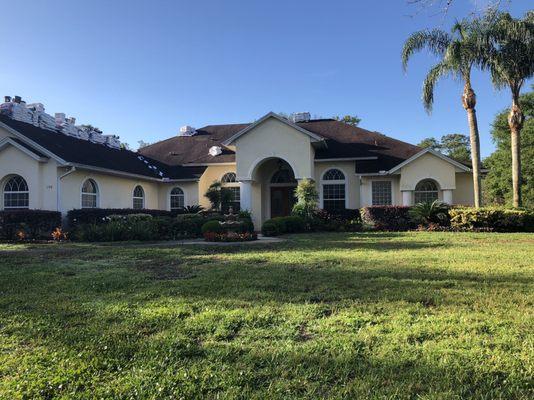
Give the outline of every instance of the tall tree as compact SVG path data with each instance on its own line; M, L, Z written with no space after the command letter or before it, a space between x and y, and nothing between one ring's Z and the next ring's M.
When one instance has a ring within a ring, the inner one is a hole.
M491 133L496 149L484 162L488 169L488 173L484 180L484 193L488 202L499 204L513 205L512 176L511 137L508 121L509 109L503 111L497 115L493 123ZM523 205L530 208L534 208L534 90L520 96L519 103L525 116L523 127L521 134L522 140L521 152L522 166L522 180L521 189Z
M481 57L479 52L480 48L479 44L482 24L471 22L465 20L454 24L450 34L439 29L420 31L413 34L406 40L402 52L402 61L404 70L406 70L408 62L412 55L417 52L426 49L439 58L439 62L431 68L424 81L423 88L423 103L427 111L431 112L434 99L434 90L438 80L447 76L453 76L462 79L464 83L464 89L462 97L462 104L467 113L470 135L471 155L473 178L475 207L481 207L481 177L480 146L476 110L476 96L471 84L471 71L473 67L479 64Z
M513 203L513 207L520 207L522 203L521 148L521 132L525 119L519 99L521 89L525 81L534 75L534 11L528 11L522 19L514 19L507 13L489 13L485 19L491 21L491 28L488 32L487 40L482 42L485 53L484 59L486 67L490 69L493 83L498 88L508 87L511 91L512 103L508 117L511 140Z
M434 150L439 151L452 158L460 161L467 162L471 159L470 146L470 141L468 136L461 134L448 134L442 136L440 140L433 137L425 138L417 146L424 148L431 148Z

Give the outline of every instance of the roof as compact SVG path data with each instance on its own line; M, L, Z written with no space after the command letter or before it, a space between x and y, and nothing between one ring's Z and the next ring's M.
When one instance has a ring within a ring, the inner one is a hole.
M421 151L420 147L386 136L380 133L352 126L333 119L318 119L296 123L298 127L324 140L326 147L315 150L315 160L358 158L363 158L368 160L357 160L356 165L356 173L371 173L390 169ZM176 136L141 149L139 153L171 165L224 163L235 162L235 153L223 144L253 125L247 124L211 125L198 129L196 134L192 136ZM222 154L215 156L209 155L208 151L211 146L221 146L223 150Z
M31 124L12 119L4 115L0 115L0 123L4 124L24 137L26 141L18 139L18 143L24 143L24 147L31 147L32 151L42 153L38 146L51 153L61 160L69 164L75 164L81 166L87 166L137 175L149 178L161 179L160 170L164 177L171 179L198 179L205 168L193 167L171 166L145 156L147 163L140 159L140 154L126 149L117 149L85 140L66 135L58 131L50 130L38 127ZM157 168L149 168L149 164Z

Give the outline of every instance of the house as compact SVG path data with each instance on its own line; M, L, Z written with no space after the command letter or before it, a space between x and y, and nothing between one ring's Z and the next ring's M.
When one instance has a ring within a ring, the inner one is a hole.
M251 211L256 228L268 218L290 214L294 200L293 192L299 180L313 179L320 194L319 207L329 210L353 209L371 205L410 205L421 201L437 199L453 204L473 204L472 176L469 167L430 149L424 149L390 137L331 119L311 119L308 113L297 113L290 120L272 112L253 123L206 126L202 128L183 127L178 135L133 152L122 148L116 137L108 137L91 128L75 126L75 119L65 119L64 114L47 115L41 104L27 105L19 98L8 98L0 107L0 209L22 208L58 210L64 213L75 208L126 208L171 210L198 204L209 208L209 203L204 194L212 182L219 180L233 192L235 206Z

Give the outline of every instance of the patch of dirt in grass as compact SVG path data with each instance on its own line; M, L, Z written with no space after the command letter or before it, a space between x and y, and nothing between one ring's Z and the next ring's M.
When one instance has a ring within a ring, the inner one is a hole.
M301 323L298 327L296 335L295 340L301 342L305 342L310 340L314 337L313 336L309 331L308 333L307 327L305 323Z
M192 273L188 273L181 270L180 267L181 261L149 260L144 260L135 264L136 269L142 272L145 272L150 274L154 280L166 280L189 279L194 278L196 275Z

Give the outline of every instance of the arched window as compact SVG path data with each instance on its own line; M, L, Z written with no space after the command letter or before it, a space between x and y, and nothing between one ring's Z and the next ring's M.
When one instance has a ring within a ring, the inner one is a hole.
M221 184L232 193L232 197L228 203L223 205L223 212L227 212L230 206L232 207L233 211L239 211L240 207L240 186L238 181L234 172L225 173L221 179Z
M170 205L171 211L183 209L185 205L184 193L182 189L178 187L176 187L171 190L170 195Z
M221 183L225 184L226 183L235 183L237 182L236 178L236 174L232 172L227 172L229 173L225 173L221 179Z
M29 193L28 186L25 180L20 176L16 175L8 179L4 186L4 209L25 209L29 208Z
M281 169L276 172L273 175L271 179L271 183L275 184L286 183L296 183L296 181L294 177L293 171L288 169Z
M144 209L145 207L145 195L144 190L141 185L137 185L134 189L133 194L133 209Z
M435 181L428 179L426 179L421 181L416 185L414 195L414 202L416 203L432 202L438 199L438 187Z
M87 179L82 185L81 194L81 204L82 208L98 208L98 187L95 181L91 179Z
M323 209L332 212L343 210L346 208L346 185L344 173L338 169L329 169L323 174L322 181L322 191Z

